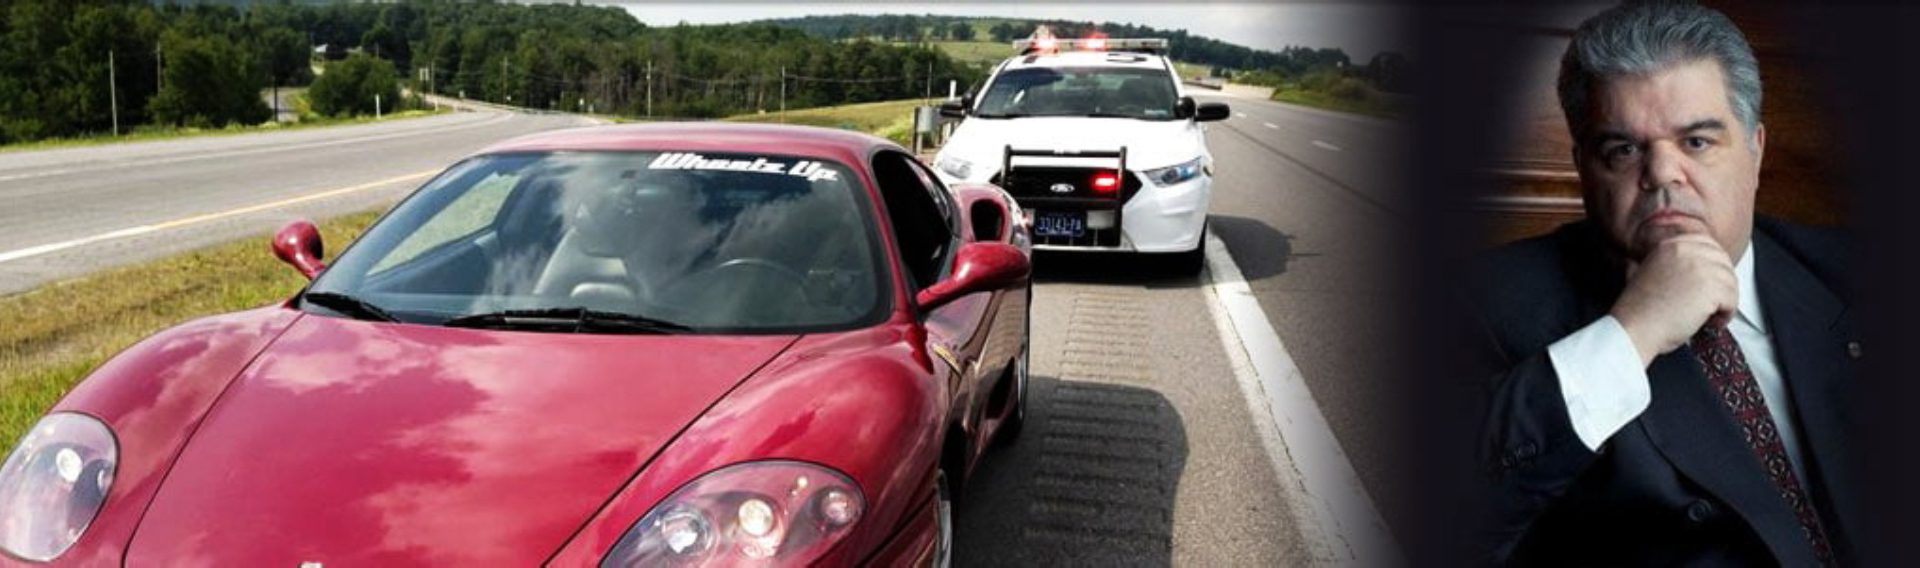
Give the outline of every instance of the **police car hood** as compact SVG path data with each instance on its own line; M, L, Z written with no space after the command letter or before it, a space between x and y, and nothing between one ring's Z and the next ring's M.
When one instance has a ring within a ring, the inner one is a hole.
M968 118L956 131L941 152L942 156L956 157L972 163L975 171L999 171L1004 148L1009 145L1018 150L1053 150L1114 151L1123 146L1127 149L1127 169L1136 171L1152 169L1184 163L1202 155L1206 151L1200 127L1190 120L1153 121L1117 118L1061 117L1027 117L1010 119ZM1021 158L1016 163L1046 165L1086 162L1093 165L1111 165L1112 161L1085 159L1065 160ZM972 179L982 179L976 173Z

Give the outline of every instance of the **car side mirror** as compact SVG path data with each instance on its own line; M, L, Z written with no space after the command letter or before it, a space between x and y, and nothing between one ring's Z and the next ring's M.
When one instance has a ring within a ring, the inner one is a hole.
M293 267L310 280L316 276L327 267L322 261L324 246L317 227L311 222L306 220L296 220L286 225L277 232L271 244L275 256Z
M1194 118L1195 120L1200 122L1224 120L1230 116L1230 107L1225 103L1206 103L1198 105Z
M1178 99L1177 105L1175 110L1176 118L1183 119L1194 117L1196 113L1196 102L1189 96L1183 96Z
M939 114L944 117L959 118L965 117L967 113L967 101L963 100L945 101L939 107Z
M935 309L961 297L975 293L1009 288L1026 283L1031 276L1031 262L1027 255L1013 245L997 242L974 242L963 245L957 253L954 268L949 277L919 292L914 300L922 311Z

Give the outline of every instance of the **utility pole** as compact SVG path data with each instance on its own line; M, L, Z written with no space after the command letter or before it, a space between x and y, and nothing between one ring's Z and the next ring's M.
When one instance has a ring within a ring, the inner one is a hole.
M157 41L154 49L156 65L156 93L164 88L164 76L163 53L160 42Z
M110 48L109 53L110 112L112 122L113 134L117 137L120 132L117 115L117 79L113 52Z
M787 78L786 73L786 67L782 66L780 71L781 75L780 94L780 122L784 123L786 119Z
M502 82L501 93L505 100L509 102L511 101L511 96L507 92L509 88L508 85L508 67L510 60L503 58L502 65Z
M646 72L645 116L649 118L653 117L653 96L652 98L653 88L652 76L653 74L653 60L648 60L646 68Z

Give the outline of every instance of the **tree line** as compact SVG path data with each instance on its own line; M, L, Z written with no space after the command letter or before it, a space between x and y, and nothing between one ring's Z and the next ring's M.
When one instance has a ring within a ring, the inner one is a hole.
M386 68L414 90L522 106L636 116L704 118L748 112L918 97L955 80L966 86L983 79L983 71L965 66L930 46L900 46L868 41L837 41L770 24L648 27L619 7L442 0L400 0L392 2L156 4L139 0L0 0L0 143L111 132L116 112L122 131L141 125L211 126L260 123L271 117L261 92L273 85L300 85L312 81L312 59L356 58L351 75L378 78ZM361 104L353 94L386 90L383 83L325 90L341 94L343 103Z
M1333 73L1362 79L1383 90L1396 91L1404 89L1406 58L1401 54L1388 52L1375 55L1364 65L1357 65L1342 49L1289 46L1279 51L1260 50L1188 33L1184 30L1163 30L1139 25L1077 21L967 17L929 14L925 15L837 15L765 20L772 24L796 29L827 39L879 38L889 41L913 42L976 39L1003 43L1030 37L1038 25L1048 26L1057 37L1090 37L1097 34L1113 37L1168 39L1168 56L1176 60L1214 67L1218 74L1257 73L1261 76L1303 77L1315 73ZM976 28L985 28L986 36L975 35Z

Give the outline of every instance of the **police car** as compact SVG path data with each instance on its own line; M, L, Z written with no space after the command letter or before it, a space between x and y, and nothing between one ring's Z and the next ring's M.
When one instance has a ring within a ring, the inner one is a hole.
M1169 257L1182 272L1198 272L1204 262L1204 240L1213 166L1200 122L1222 120L1231 114L1224 103L1197 103L1185 95L1173 65L1164 56L1167 40L1106 38L1062 39L1041 36L1014 42L1020 54L999 64L982 87L941 107L942 115L963 118L934 160L936 172L947 183L990 183L1006 189L1027 213L1035 249L1153 253Z

